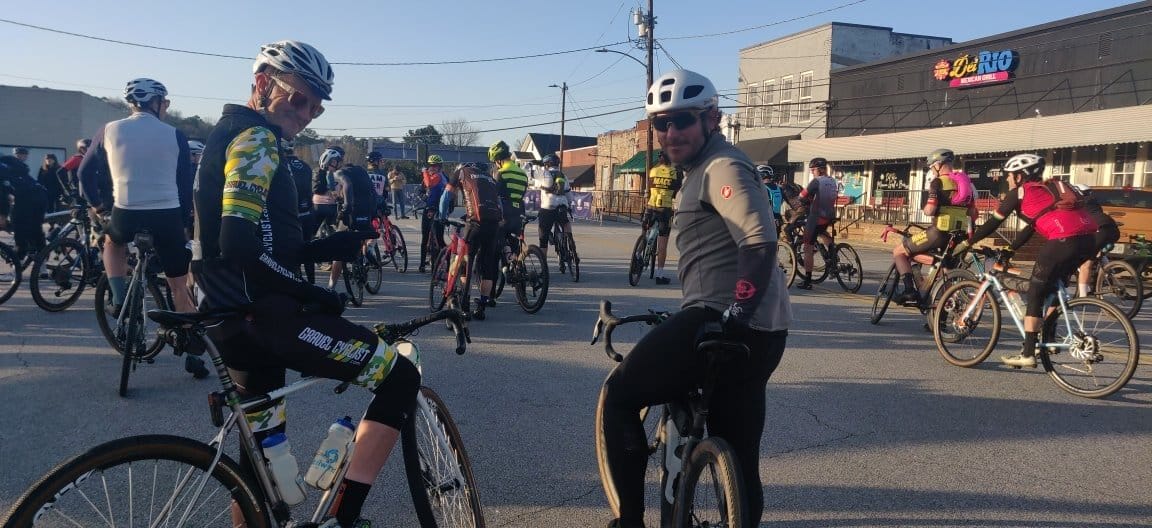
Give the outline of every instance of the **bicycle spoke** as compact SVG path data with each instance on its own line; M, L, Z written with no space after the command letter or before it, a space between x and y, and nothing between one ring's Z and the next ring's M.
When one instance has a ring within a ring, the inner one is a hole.
M1135 332L1125 315L1112 305L1095 299L1077 299L1068 303L1068 313L1055 312L1045 321L1044 342L1057 345L1048 347L1042 357L1048 371L1060 387L1074 394L1087 397L1104 397L1122 388L1132 376L1138 363L1139 345Z

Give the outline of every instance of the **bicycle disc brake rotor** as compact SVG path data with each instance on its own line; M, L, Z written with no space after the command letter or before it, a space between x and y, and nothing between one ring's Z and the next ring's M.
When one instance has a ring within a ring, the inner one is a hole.
M1077 332L1072 338L1072 345L1070 349L1071 355L1075 358L1090 364L1102 361L1103 357L1100 353L1100 344L1098 338Z

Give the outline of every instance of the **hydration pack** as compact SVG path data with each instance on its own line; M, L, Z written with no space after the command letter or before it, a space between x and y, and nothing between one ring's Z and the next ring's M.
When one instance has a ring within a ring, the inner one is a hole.
M949 174L941 174L941 178L947 178L952 181L954 188L949 205L956 206L967 206L975 197L975 190L970 178L964 171L954 171Z

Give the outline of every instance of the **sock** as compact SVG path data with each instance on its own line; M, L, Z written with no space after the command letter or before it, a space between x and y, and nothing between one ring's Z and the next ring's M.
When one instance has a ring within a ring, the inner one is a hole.
M341 483L329 514L334 514L341 526L350 527L358 520L364 503L372 485L349 480L345 478Z
M1090 292L1089 289L1089 285L1086 283L1078 283L1078 297L1084 297L1088 296Z
M913 275L910 273L905 273L903 276L903 280L905 288L905 291L909 292L916 291Z
M110 288L112 294L113 304L118 305L122 305L126 294L127 284L127 277L123 276L118 277L108 277L109 288Z
M664 273L664 269L662 266L657 268L656 275L659 278L663 278L665 277Z
M1024 344L1023 345L1021 355L1028 357L1033 356L1035 353L1036 346L1038 339L1038 332L1025 332Z

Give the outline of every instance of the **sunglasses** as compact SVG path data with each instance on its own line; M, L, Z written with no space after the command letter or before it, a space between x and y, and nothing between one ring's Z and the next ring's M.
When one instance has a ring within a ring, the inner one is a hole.
M670 126L674 126L678 130L683 130L696 124L703 113L691 112L683 112L674 114L657 116L652 118L652 126L659 132L667 132Z
M308 108L311 112L311 118L315 119L324 113L325 109L320 103L313 104L312 98L283 80L275 76L270 76L271 80L283 91L288 95L288 101L291 106L298 110Z

